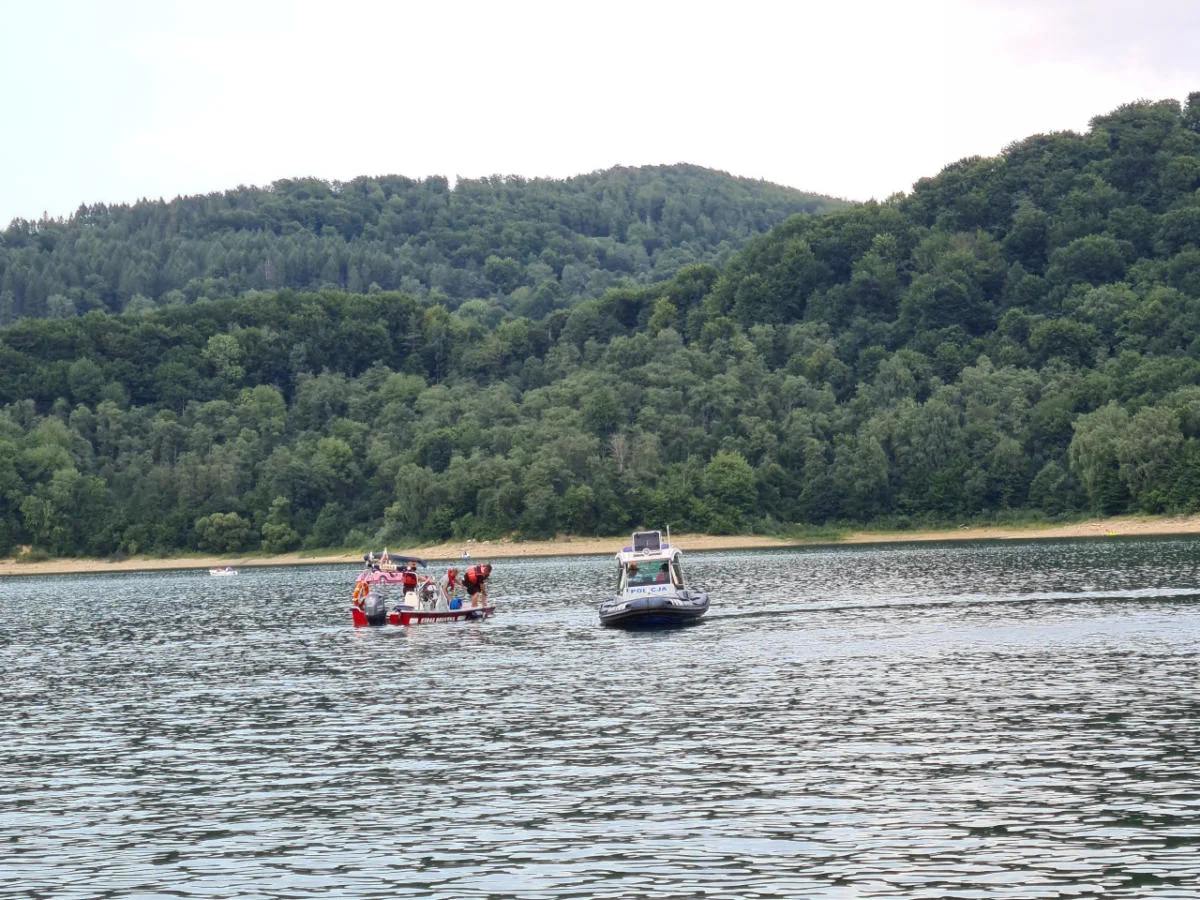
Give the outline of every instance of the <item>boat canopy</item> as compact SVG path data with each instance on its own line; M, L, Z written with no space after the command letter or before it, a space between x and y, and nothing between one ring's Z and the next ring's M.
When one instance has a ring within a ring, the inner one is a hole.
M426 559L398 554L391 554L385 549L380 553L369 552L363 556L364 563L371 567L402 564L406 566L408 562L416 562L419 567L427 567Z
M669 560L679 552L668 543L662 540L661 532L656 531L634 533L630 544L616 554L617 560L623 564L655 559L662 560Z
M666 544L662 541L662 537L660 531L648 531L644 532L635 532L632 537L632 550L636 552L641 551L656 551L662 549Z

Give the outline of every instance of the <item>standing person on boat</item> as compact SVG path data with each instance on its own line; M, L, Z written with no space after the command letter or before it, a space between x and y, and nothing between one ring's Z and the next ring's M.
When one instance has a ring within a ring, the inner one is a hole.
M449 568L444 576L438 581L438 587L447 609L452 608L452 602L454 598L454 594L460 584L457 580L458 572L458 568Z
M490 576L492 569L492 564L484 564L469 567L464 576L464 582L472 607L487 605L487 592L486 581Z
M410 560L406 568L401 574L401 579L402 587L404 592L415 591L418 582L417 565L415 561Z

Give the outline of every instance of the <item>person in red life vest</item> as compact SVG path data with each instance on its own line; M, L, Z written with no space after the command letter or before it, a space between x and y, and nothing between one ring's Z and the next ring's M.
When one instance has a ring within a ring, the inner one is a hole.
M449 568L444 576L437 582L443 599L447 608L453 608L452 602L454 599L454 594L459 584L457 580L458 572L458 568ZM461 605L461 599L457 602Z
M410 560L406 568L401 574L401 579L402 587L404 592L415 591L418 581L418 577L416 569L417 565L415 561Z
M487 594L486 581L490 576L492 569L491 563L482 565L472 566L466 570L463 582L470 598L472 607L487 605Z

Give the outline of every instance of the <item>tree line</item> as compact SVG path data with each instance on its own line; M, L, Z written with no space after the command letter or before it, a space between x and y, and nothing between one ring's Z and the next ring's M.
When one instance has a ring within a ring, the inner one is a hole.
M814 213L845 205L835 200L690 165L614 169L564 180L491 177L449 184L446 178L363 177L344 183L307 179L280 180L266 188L245 187L210 195L128 205L83 205L69 220L15 220L0 236L0 326L22 317L73 317L90 311L131 312L283 289L361 293L396 291L433 298L453 308L467 299L488 298L517 313L535 318L616 286L664 280L686 264L723 261L745 240L798 213Z
M769 531L838 523L904 525L1127 512L1192 512L1200 502L1200 93L1186 101L1135 102L1093 119L1088 132L1032 136L991 159L965 159L888 201L790 218L719 262L690 262L664 281L625 284L531 316L490 294L452 303L425 293L278 290L115 315L97 310L70 318L24 319L0 331L0 552L25 543L59 554L269 550L569 533L611 535L644 525L721 532Z

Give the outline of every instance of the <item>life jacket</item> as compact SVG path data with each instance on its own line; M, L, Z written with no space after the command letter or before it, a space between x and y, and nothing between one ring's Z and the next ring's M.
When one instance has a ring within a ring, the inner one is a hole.
M418 579L417 573L412 570L404 570L401 574L401 581L404 591L415 589Z
M472 586L477 586L486 580L487 576L483 574L480 566L472 566L467 569L463 579L463 583Z

